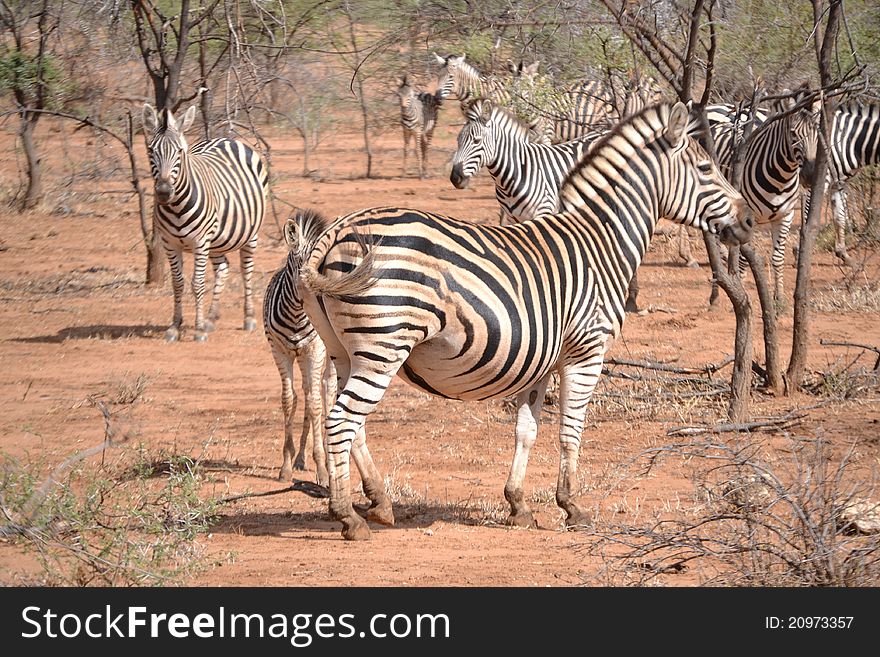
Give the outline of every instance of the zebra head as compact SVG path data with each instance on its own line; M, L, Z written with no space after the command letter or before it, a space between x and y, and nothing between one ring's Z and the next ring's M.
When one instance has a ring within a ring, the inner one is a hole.
M183 133L191 126L195 117L196 106L190 106L179 125L170 109L161 110L158 114L150 104L144 104L143 121L156 201L162 206L170 203L185 163L185 157L188 147Z
M801 163L800 181L803 186L812 179L819 139L818 120L821 104L816 97L812 103L795 111L791 118L791 144L796 160ZM803 103L809 95L809 88L803 84L794 97L787 105L792 108Z
M437 95L441 100L445 100L448 96L453 96L462 100L466 99L468 86L465 68L470 69L472 68L465 63L465 55L458 56L452 55L442 57L434 53L435 58L442 67L439 76Z
M677 103L671 108L662 138L657 143L662 184L658 185L658 215L682 224L691 225L720 236L724 243L733 245L748 242L751 236L752 219L744 199L720 173L715 163L696 139L688 134L689 114L687 107L681 103ZM642 112L641 116L652 113L654 107ZM655 106L659 109L665 106Z
M468 103L463 103L462 108L465 114L466 122L457 138L457 147L452 159L453 164L450 179L453 185L459 189L467 188L470 178L474 175L486 164L494 160L496 141L492 123L494 105L488 100L479 98Z

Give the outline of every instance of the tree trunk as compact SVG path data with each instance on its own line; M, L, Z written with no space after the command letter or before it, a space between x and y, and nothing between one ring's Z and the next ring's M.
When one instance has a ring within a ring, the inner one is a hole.
M704 232L704 241L711 266L716 275L718 283L730 299L734 309L736 322L734 362L731 380L731 395L728 408L728 417L731 422L743 422L748 419L751 387L751 368L753 355L752 332L752 309L749 297L738 276L731 276L724 271L717 245L714 236Z
M22 116L19 133L21 138L27 164L27 187L25 195L20 205L20 210L26 210L34 207L41 201L43 196L41 164L35 145L33 136L39 114L24 112Z
M750 245L741 245L740 250L748 262L754 278L761 306L763 331L765 350L765 365L767 376L767 388L773 394L777 395L785 392L779 356L777 324L777 319L771 291L768 283L764 258L755 252L754 248Z
M795 390L801 385L807 361L810 316L809 307L811 292L811 273L813 249L818 228L825 191L825 183L828 155L827 148L830 138L830 127L829 118L833 116L832 101L824 95L819 124L819 139L814 170L810 185L812 191L808 211L802 213L802 225L799 246L796 283L794 297L794 317L791 355L787 371L789 391ZM828 18L825 31L820 43L819 25L826 9L819 0L813 0L814 18L815 23L814 40L821 83L824 89L831 85L831 59L835 49L843 0L831 0L827 9Z

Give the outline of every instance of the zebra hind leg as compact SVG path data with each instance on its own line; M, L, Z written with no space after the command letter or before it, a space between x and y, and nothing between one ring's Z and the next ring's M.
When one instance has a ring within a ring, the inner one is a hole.
M536 384L518 394L516 400L517 410L515 450L508 479L505 485L504 494L511 508L510 514L506 522L510 525L522 527L534 527L536 524L532 513L524 498L523 487L530 451L537 439L540 414L549 377L549 375Z
M271 351L281 377L282 389L281 396L285 438L283 448L283 459L278 478L281 481L290 481L293 476L295 449L295 445L293 437L294 427L294 416L296 412L297 398L292 386L293 372L292 368L293 360L290 353L271 340Z
M229 270L227 257L222 254L210 256L214 274L214 285L211 305L207 317L205 324L205 328L207 332L212 332L215 328L215 323L220 319L220 300L225 283L225 280Z
M323 395L326 352L323 342L316 338L300 351L297 358L301 374L305 400L305 415L299 453L293 466L296 470L305 470L305 455L310 449L316 466L316 477L318 485L327 486L328 476L323 434L324 418L324 406Z

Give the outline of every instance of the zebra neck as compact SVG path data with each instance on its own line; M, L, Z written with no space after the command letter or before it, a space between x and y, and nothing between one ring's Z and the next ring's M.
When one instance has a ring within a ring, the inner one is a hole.
M185 151L181 154L180 167L180 172L175 183L173 194L168 206L177 211L185 210L190 201L193 191L193 187L197 177L193 175L191 155Z
M632 177L625 185L590 185L581 179L578 191L579 203L576 207L563 203L564 212L550 217L568 225L580 247L586 266L596 271L595 283L605 312L613 326L615 336L619 333L625 314L624 308L629 284L643 259L660 217L659 210L660 205L656 190Z

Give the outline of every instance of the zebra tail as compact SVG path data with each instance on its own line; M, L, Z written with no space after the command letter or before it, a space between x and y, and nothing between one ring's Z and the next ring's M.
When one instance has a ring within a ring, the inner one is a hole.
M319 240L326 235L329 225L326 219L314 210L298 210L294 219L288 221L285 227L285 239L299 266L301 282L315 295L339 298L360 294L371 288L377 280L374 250L370 248L365 239L360 233L354 231L355 237L361 249L362 258L352 271L341 276L330 277L319 272L313 262L318 262L324 258L314 258Z

